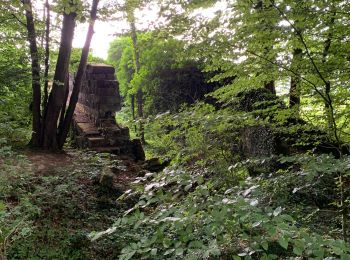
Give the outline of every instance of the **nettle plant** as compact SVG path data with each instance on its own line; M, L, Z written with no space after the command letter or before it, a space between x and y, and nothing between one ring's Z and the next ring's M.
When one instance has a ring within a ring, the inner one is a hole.
M297 257L310 257L321 260L325 257L340 257L346 260L350 252L350 246L342 240L327 238L296 226L295 220L289 215L284 213L284 207L269 207L260 200L261 188L256 180L252 178L240 181L241 185L229 188L221 181L208 178L210 174L200 171L190 173L181 167L172 166L161 173L155 174L150 173L137 179L132 190L128 190L119 200L127 200L138 196L138 202L124 213L123 217L118 218L113 226L105 231L91 234L92 241L105 236L123 236L125 240L124 248L120 251L120 259L142 258L163 259L200 259L214 257L232 257L236 259L276 259L280 257L290 258Z

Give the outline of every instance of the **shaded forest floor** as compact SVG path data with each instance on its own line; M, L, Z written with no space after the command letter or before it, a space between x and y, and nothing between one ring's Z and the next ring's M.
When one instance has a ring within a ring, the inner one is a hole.
M104 230L111 226L115 218L119 216L128 205L119 204L116 200L128 187L128 183L132 182L141 168L135 163L127 158L122 158L107 154L99 154L87 151L80 151L71 149L61 154L54 154L39 152L24 151L17 158L10 161L5 159L0 166L0 170L15 172L16 167L20 167L25 171L16 171L17 175L9 179L8 188L13 184L13 189L8 190L5 203L12 208L13 218L17 215L27 216L24 222L28 225L18 224L18 230L11 237L7 250L10 259L115 259L119 253L118 241L106 239L91 244L87 236L90 232ZM21 184L17 182L18 178L27 180Z

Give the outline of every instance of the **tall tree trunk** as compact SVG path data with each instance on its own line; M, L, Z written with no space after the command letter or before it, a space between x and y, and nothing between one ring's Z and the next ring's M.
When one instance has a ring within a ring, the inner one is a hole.
M131 102L132 118L135 123L136 118L135 115L135 94L132 94L131 97ZM135 133L137 130L136 124L134 125Z
M61 41L59 51L58 58L55 71L54 80L51 92L49 96L46 112L43 125L44 129L43 134L44 132L43 148L46 149L56 150L60 147L58 146L57 133L57 125L59 116L63 105L64 97L64 84L68 70L72 46L72 42L74 34L76 13L71 13L67 14L64 14L63 21L61 36Z
M45 4L46 14L46 19L45 38L45 62L44 60L45 66L44 77L45 81L44 86L44 96L43 103L42 107L44 112L47 104L48 96L48 85L49 81L48 77L49 69L50 43L50 8L48 0L46 0Z
M268 90L273 94L275 95L276 93L275 86L275 82L276 81L272 80L268 82L267 81L264 85L264 88Z
M139 122L139 126L140 136L142 144L145 144L144 130L143 117L144 117L143 112L143 92L141 88L140 87L137 91L137 96L136 94L137 101L137 105L138 117L140 121Z
M58 137L59 143L60 150L63 146L67 137L76 106L78 99L80 90L83 80L85 74L88 56L90 48L91 41L94 33L94 26L96 19L99 0L93 0L92 6L90 14L91 18L89 25L85 43L83 48L81 57L77 73L74 82L73 90L72 91L68 108L63 121L59 128L59 135Z
M29 44L31 59L32 85L32 135L30 143L32 146L36 147L40 146L41 140L41 113L40 109L41 99L40 73L39 55L37 46L36 37L36 33L33 15L32 9L32 5L31 0L22 0L22 3L25 7L26 24L27 30L27 35Z
M333 131L333 119L334 121L333 115L333 111L331 111L331 98L330 94L331 90L331 85L329 81L328 80L325 86L325 96L327 100L326 99L324 103L325 105L325 112L327 120L328 128L331 131ZM324 43L324 47L322 55L322 63L325 65L327 61L327 58L329 54L329 50L331 46L332 42L333 34L333 28L335 21L336 12L334 11L333 12L332 16L329 22L329 29L327 37ZM334 7L332 9L334 10Z
M298 48L297 48L293 50L292 70L298 75L293 75L291 78L290 88L289 93L289 108L295 110L295 115L299 117L300 107L300 72L299 74L300 69L298 69L300 65L300 62L302 58L302 49Z
M137 36L135 23L134 10L132 10L132 12L129 16L130 21L131 35L133 46L134 65L135 69L135 74L137 75L140 71L140 56L139 52ZM142 144L143 143L145 143L143 120L144 115L143 110L143 92L141 87L139 86L137 90L136 96L137 104L137 110L139 122L139 131Z
M271 92L271 93L275 95L276 94L275 85L275 81L273 80L271 80L264 83L264 88ZM254 8L259 12L263 12L266 8L267 9L271 8L271 4L267 6L265 6L264 2L261 0L259 0L256 4ZM264 28L264 30L271 31L271 27L274 25L269 22L268 20L267 22L265 17L264 17L261 22ZM266 56L270 53L273 48L273 46L267 46L265 47L264 56ZM271 64L268 64L269 67L272 67Z
M67 104L69 93L69 83L70 85L69 78L69 71L66 76L66 78L64 86L64 96L63 103L59 119L59 125L58 132L60 132L60 129L64 122L65 115L66 111Z
M41 42L40 46L43 50L44 46L45 30L43 30L41 37ZM46 20L46 1L43 6L43 22L47 21Z

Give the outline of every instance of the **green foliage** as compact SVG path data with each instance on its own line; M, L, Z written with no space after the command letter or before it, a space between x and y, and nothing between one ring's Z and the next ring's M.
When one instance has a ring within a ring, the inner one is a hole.
M145 114L149 115L167 111L178 111L182 103L192 104L197 100L203 99L204 95L214 87L207 84L204 75L200 70L197 62L186 59L181 60L185 49L184 44L180 41L172 39L158 39L155 34L147 33L138 35L138 42L140 50L140 58L141 68L138 74L134 74L133 55L131 40L126 37L118 38L112 43L110 47L108 60L117 67L117 77L120 84L121 93L125 97L125 101L129 103L129 96L136 93L141 86L145 97Z
M16 19L12 14L16 10L21 6L13 3L9 4L7 0L0 4L4 7L0 15L1 26L0 49L0 138L0 149L6 144L10 146L15 146L28 141L29 133L28 129L30 122L30 113L29 108L31 91L29 87L31 78L29 73L30 69L28 57L26 50L25 28Z
M173 114L167 113L156 116L147 127L148 139L151 143L151 147L156 154L160 154L164 156L168 159L172 159L176 162L182 163L191 161L196 164L204 163L215 167L219 162L220 166L215 170L225 169L233 159L230 152L231 146L228 140L234 141L235 126L234 122L240 120L240 114L230 115L228 110L224 111L216 112L213 106L201 103L194 106L183 109L179 114Z
M139 198L138 203L124 214L122 218L117 219L113 227L105 232L92 234L92 239L98 239L103 235L116 233L115 236L127 234L128 238L124 243L124 248L121 252L119 259L141 258L161 259L165 257L169 259L198 259L210 257L224 257L233 256L264 259L287 258L300 256L321 259L332 256L346 257L350 252L350 246L342 241L311 233L304 228L298 228L294 219L280 206L275 208L264 204L263 200L259 196L260 186L252 179L240 182L240 186L228 186L214 179L208 179L208 173L200 172L188 172L181 168L173 167L160 174L149 174L133 182ZM127 199L135 195L130 190L119 199Z
M187 44L192 57L196 59L205 59L205 70L214 73L212 80L224 83L224 87L220 89L216 96L224 102L229 101L235 94L243 89L262 87L268 82L274 81L278 92L288 89L285 82L290 82L291 78L297 79L300 84L298 92L301 96L301 116L310 123L329 128L332 135L336 135L343 140L348 140L348 125L345 116L348 110L348 103L345 99L348 95L348 71L343 69L348 67L349 60L344 59L347 55L348 41L340 40L349 35L348 19L346 11L349 7L342 1L291 1L287 0L277 1L224 1L209 15L197 15L208 7L207 1L194 5L197 9L193 10L192 1L183 1L183 10L171 1L165 2L163 8L172 14L172 18L163 13L170 21L165 30L184 39L191 39ZM331 102L333 107L331 115L327 108L326 102ZM298 48L301 52L301 57L294 57L293 53ZM325 86L330 83L330 90ZM336 126L331 126L333 120Z
M1 149L0 152L0 228L0 255L2 259L6 258L8 248L17 240L27 237L32 231L32 222L31 217L35 216L39 213L39 209L29 201L28 195L33 188L31 182L35 179L34 177L29 163L24 156L18 155L10 150Z
M71 53L70 66L70 71L73 72L77 72L80 60L82 49L78 48L73 48ZM105 60L101 58L92 56L92 53L89 53L87 61L89 63L97 63L97 64L101 63L101 64L105 63Z
M28 161L16 155L10 147L28 139L30 86L29 63L21 22L24 18L11 15L24 13L20 5L4 0L6 8L0 15L1 28L0 83L0 249L13 258L111 258L188 259L226 258L241 259L325 259L349 259L350 245L343 240L348 236L347 220L349 216L349 159L346 143L349 139L348 113L349 109L349 16L349 5L343 0L323 1L293 1L289 0L269 1L161 1L161 14L168 25L154 32L138 33L141 69L135 75L132 44L130 37L121 37L111 44L108 62L115 66L121 92L126 104L130 104L130 97L142 88L144 96L147 145L148 153L172 161L172 165L159 173L145 173L141 171L129 190L115 202L121 191L106 195L92 184L98 174L113 167L123 169L118 160L111 161L109 156L86 153L78 155L87 159L62 168L52 169L43 176L33 175ZM290 80L298 80L301 99L300 112L288 109L285 103L286 96L279 99L263 88L268 83L274 82L278 93L287 89ZM55 10L61 13L77 12L80 17L84 16L84 1L57 1ZM135 9L142 8L147 1L127 1L120 10L127 13L128 22L135 22ZM73 50L70 70L75 70L79 58L79 50ZM91 233L94 243L87 240L86 234L94 230L103 230L112 224L112 218L117 220L107 231ZM130 122L131 109L127 107L118 117ZM267 149L276 139L280 149ZM204 94L215 89L203 103ZM90 56L89 61L103 62ZM205 83L210 75L212 85ZM300 56L296 57L295 50L300 50Z
M5 91L0 95L1 99L0 104L0 148L4 145L16 146L17 145L22 145L29 141L30 133L30 113L28 105L30 99L29 94L25 88L20 88L15 92Z
M32 165L25 156L8 151L0 153L0 249L5 252L8 259L112 259L120 249L115 247L117 240L109 239L93 245L88 240L86 235L96 228L101 229L105 228L112 224L114 217L119 215L121 209L115 206L115 201L122 192L115 191L106 193L97 184L99 176L105 168L120 167L125 167L121 161L115 160L108 154L98 154L91 152L70 151L68 157L72 157L72 163L66 164L55 158L50 166L43 164L43 160L50 161L50 156L47 157L43 154L28 154L36 164ZM58 159L69 158L61 155ZM0 258L6 256L0 254Z
M135 181L132 189L126 192L119 200L125 201L137 199L135 206L126 211L123 216L117 219L113 227L105 231L91 234L92 239L100 241L105 237L123 238L123 247L119 259L143 258L158 259L201 259L210 257L214 258L275 259L279 258L288 259L299 257L322 259L327 257L346 258L350 251L350 246L341 239L342 235L339 227L342 209L340 192L339 175L347 176L349 163L347 155L338 160L331 155L310 153L323 138L321 131L316 131L301 120L294 118L292 112L285 108L281 100L267 96L265 92L252 90L235 95L222 107L216 108L210 104L200 103L190 107L184 107L178 114L164 113L152 118L147 127L152 153L173 159L173 166L158 174L149 173ZM290 149L296 151L293 156L273 156L269 158L253 157L244 158L239 152L242 141L242 130L251 127L267 127L290 143Z

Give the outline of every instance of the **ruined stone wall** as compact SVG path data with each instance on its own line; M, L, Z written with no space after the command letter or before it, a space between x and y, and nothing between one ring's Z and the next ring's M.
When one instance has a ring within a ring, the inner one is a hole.
M119 92L119 85L115 78L114 74L115 70L112 66L101 64L88 64L82 87L79 96L73 119L73 129L74 139L78 147L83 148L87 148L102 152L109 152L117 154L130 156L137 160L144 160L145 156L142 146L139 140L130 140L129 128L118 125L115 119L115 113L121 109L121 98ZM72 91L73 83L71 80L70 85L70 92Z
M115 113L121 109L121 98L119 92L119 85L115 78L115 69L111 66L100 64L89 65L87 66L85 78L79 96L79 102L83 110L96 125L102 125L108 123L114 123Z

